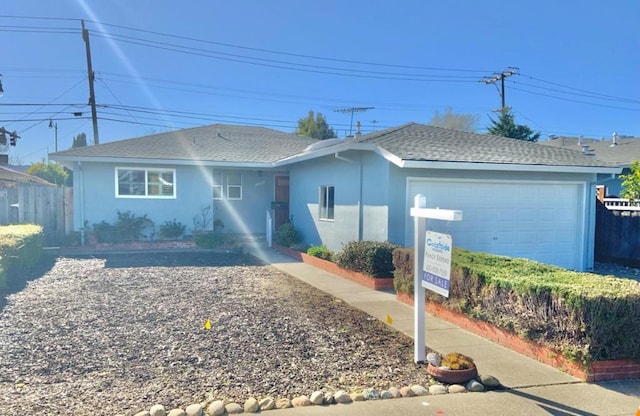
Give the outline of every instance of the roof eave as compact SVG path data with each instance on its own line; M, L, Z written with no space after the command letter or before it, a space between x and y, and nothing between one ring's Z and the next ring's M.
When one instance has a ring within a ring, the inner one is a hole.
M402 168L443 169L469 170L514 171L529 171L542 172L565 173L595 173L616 174L621 173L622 168L618 167L590 166L541 165L496 163L462 162L438 161L425 161L403 160L397 165Z
M237 162L223 161L201 160L167 159L135 158L109 157L68 156L64 155L50 155L50 158L69 168L73 167L74 162L111 163L126 165L172 165L191 166L195 164L202 166L231 167L234 168L248 168L267 169L273 167L273 162Z
M304 161L321 157L346 151L351 150L376 151L378 148L375 144L363 143L345 142L313 151L306 151L280 160L274 163L273 167L277 167Z

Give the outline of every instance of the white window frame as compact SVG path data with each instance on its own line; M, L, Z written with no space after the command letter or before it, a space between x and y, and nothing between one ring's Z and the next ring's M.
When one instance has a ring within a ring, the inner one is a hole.
M242 200L243 193L242 178L242 172L234 172L232 173L227 173L226 176L227 187L226 188L226 195L228 200ZM233 175L237 175L239 179L239 184L231 184L229 178ZM232 190L237 190L235 189L239 190L239 196L232 196Z
M212 191L213 199L216 200L220 200L224 199L223 173L221 172L213 172L212 179L213 184L212 185ZM216 194L216 189L218 189L219 194L217 197Z
M331 185L321 185L319 188L319 193L318 216L319 220L326 221L335 221L335 186ZM334 194L333 195L333 199L330 198L330 193Z
M175 199L177 194L176 173L176 169L158 168L128 167L116 167L114 171L115 187L115 197L118 198L152 199ZM125 194L120 195L120 183L119 179L121 171L140 171L144 172L144 194L133 195ZM161 176L162 174L171 173L173 181L172 186L172 195L149 195L149 172L157 173Z

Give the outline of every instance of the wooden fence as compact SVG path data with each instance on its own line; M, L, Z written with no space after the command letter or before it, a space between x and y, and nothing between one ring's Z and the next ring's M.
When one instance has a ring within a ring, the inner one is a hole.
M595 246L595 257L596 261L612 261L633 266L640 266L640 210L632 210L610 209L606 207L603 203L597 201L596 215Z
M9 224L32 223L42 225L45 233L45 244L50 246L57 245L60 237L71 233L73 225L73 199L71 187L62 187L25 183L19 183L12 187L0 188L0 224L4 225Z

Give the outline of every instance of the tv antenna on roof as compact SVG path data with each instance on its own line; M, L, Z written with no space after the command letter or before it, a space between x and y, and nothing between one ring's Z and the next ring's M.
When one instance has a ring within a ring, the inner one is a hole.
M358 112L365 112L365 111L374 109L374 107L350 107L352 108L338 109L334 110L335 112L346 113L351 113L351 119L350 123L349 136L353 135L352 134L353 118L353 113Z

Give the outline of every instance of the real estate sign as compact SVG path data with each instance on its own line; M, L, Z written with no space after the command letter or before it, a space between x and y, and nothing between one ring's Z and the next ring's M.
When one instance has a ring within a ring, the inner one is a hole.
M452 240L451 235L439 233L431 231L426 231L422 283L423 287L448 298L449 291L451 264L451 260Z

